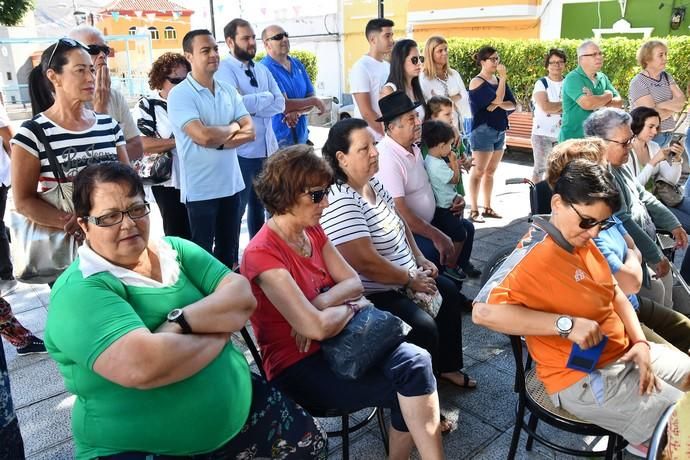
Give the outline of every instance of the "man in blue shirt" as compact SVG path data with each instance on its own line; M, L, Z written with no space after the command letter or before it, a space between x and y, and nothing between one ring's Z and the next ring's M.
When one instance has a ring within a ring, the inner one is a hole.
M238 17L229 22L224 29L225 41L230 51L229 56L220 63L216 78L235 87L241 96L245 107L252 117L256 139L237 148L239 165L246 188L241 195L240 213L243 213L248 204L247 223L250 237L254 237L263 225L265 218L265 210L252 185L255 177L261 171L265 159L279 148L272 126L272 117L283 113L285 106L285 99L275 80L266 67L259 63L255 65L253 59L256 53L256 44L255 35L250 23Z
M184 53L192 68L186 79L171 91L168 98L168 114L173 127L177 149L180 159L181 199L186 205L189 217L192 240L210 252L219 260L231 268L238 262L237 250L241 221L240 194L245 188L237 158L236 147L254 140L255 136L252 120L244 106L241 98L233 86L215 79L214 75L218 69L220 58L216 41L208 30L199 29L190 31L183 39Z
M281 26L272 25L265 28L262 34L262 39L267 55L261 62L267 67L275 79L286 99L284 114L278 114L273 117L273 127L280 148L296 144L303 144L307 142L308 136L307 118L304 114L315 106L321 115L326 110L321 100L314 96L314 89L304 66L299 60L289 56L290 46L288 35Z

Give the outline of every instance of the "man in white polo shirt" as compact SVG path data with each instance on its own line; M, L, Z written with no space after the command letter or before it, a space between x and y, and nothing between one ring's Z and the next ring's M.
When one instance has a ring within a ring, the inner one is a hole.
M384 18L377 18L369 21L366 26L365 33L369 46L369 52L360 58L352 67L349 77L350 90L354 100L354 116L366 120L370 130L378 142L384 135L383 124L376 120L380 115L378 104L380 90L387 80L390 72L390 63L384 59L390 54L394 44L393 33L394 22Z

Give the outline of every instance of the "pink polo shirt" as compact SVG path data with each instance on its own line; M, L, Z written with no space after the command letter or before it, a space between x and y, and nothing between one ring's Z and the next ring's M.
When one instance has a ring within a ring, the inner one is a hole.
M427 222L431 221L434 215L436 205L433 191L428 178L420 150L417 146L413 146L413 153L411 153L387 135L376 146L379 153L379 170L376 177L384 186L392 198L404 197L406 205L421 219Z

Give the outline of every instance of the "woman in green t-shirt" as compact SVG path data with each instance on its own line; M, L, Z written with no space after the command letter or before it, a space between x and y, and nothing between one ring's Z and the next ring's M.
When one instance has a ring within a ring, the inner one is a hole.
M313 419L262 379L250 373L245 357L230 342L230 334L242 328L257 305L246 278L236 275L199 246L172 236L149 242L149 205L144 199L144 189L138 176L130 167L114 162L87 166L74 180L74 203L77 220L87 242L79 249L79 258L58 278L51 292L51 305L46 328L46 347L57 362L68 389L77 396L71 417L77 459L107 459L184 458L192 455L196 458L325 458L325 437Z

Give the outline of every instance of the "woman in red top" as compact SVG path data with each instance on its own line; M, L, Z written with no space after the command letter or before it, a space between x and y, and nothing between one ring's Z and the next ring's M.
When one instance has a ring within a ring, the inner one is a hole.
M357 273L348 265L326 236L319 224L322 212L328 204L328 189L333 180L333 174L326 162L314 154L311 146L297 145L279 151L268 159L255 184L257 194L273 216L250 242L244 253L240 270L250 281L259 305L251 320L262 353L264 366L269 380L300 404L310 407L356 410L374 406L391 408L390 459L408 459L414 444L424 459L443 459L440 435L438 396L429 353L413 344L403 343L358 380L342 380L331 371L320 350L320 341L337 335L355 315L359 308L370 303L362 295L363 289Z

